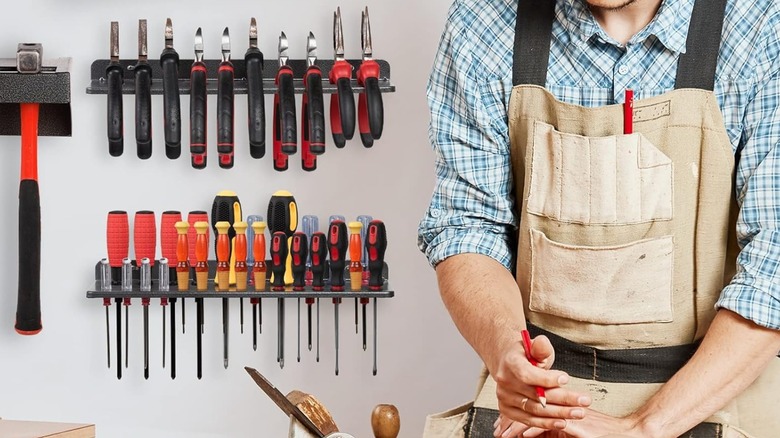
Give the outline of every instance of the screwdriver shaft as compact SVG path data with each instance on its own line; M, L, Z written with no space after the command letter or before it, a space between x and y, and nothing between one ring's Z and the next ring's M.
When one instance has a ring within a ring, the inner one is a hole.
M320 302L319 298L318 297L316 301L317 305L316 320L317 327L316 346L316 362L319 362L320 358Z
M240 297L240 333L243 334L244 332L244 299Z
M110 362L110 337L109 306L104 306L105 307L106 321L106 328L107 350L107 365L109 369L111 365Z
M198 327L196 327L197 351L197 378L200 379L202 378L202 332L203 320L202 309L203 305L202 298L196 298L196 323Z
M125 308L125 368L129 368L129 306L126 305Z
M171 307L170 310L170 319L171 329L170 333L171 353L171 379L176 379L176 332L175 328L176 326L175 317L176 313L175 310L176 298L172 298L170 302Z
M363 350L366 351L367 347L367 322L366 324L367 313L366 304L362 304L362 308L363 326L362 325L363 331L362 330L363 338Z
M223 356L224 366L226 370L228 367L228 342L229 334L228 336L229 322L229 304L227 298L223 298L223 348Z
M339 309L339 302L334 303L335 325L335 373L338 377L339 371Z
M162 367L165 368L166 364L166 314L165 309L163 306L162 319Z
M373 306L374 316L373 320L374 328L373 338L374 344L374 352L373 371L373 375L376 376L377 374L377 298L373 298Z
M144 335L144 376L147 380L149 376L149 337L148 314L148 306L143 306Z
M116 345L116 351L117 357L116 361L117 367L117 378L120 379L122 378L122 352L121 329L121 308L122 298L115 298L116 310L116 336L117 340Z
M308 303L307 310L307 314L308 326L307 324L308 332L308 350L311 351L312 349L312 305Z
M297 301L297 362L300 362L300 337L301 339L300 332L300 298L298 298Z
M355 333L358 334L358 327L359 323L358 312L358 298L354 298L354 317L355 329Z
M257 349L257 304L252 304L253 310L253 350L256 351Z
M186 306L186 299L182 297L182 311L181 315L182 321L182 333L185 334L185 330Z

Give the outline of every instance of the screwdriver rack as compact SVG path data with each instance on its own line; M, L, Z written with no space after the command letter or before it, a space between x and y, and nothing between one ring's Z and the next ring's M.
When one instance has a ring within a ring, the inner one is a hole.
M133 291L123 291L120 283L116 278L112 282L111 290L101 290L100 283L100 261L95 265L95 282L91 289L87 291L87 298L390 298L394 296L394 291L389 290L388 279L388 266L384 262L383 269L383 275L384 283L381 291L370 291L364 284L360 292L350 290L351 286L348 266L345 270L345 292L332 292L329 280L329 268L325 266L324 284L324 291L315 291L309 286L305 286L304 291L292 291L292 286L287 286L285 291L272 291L270 280L266 281L266 291L254 291L254 286L250 285L246 291L236 291L234 287L227 291L218 290L214 281L217 262L212 260L208 262L209 268L209 277L207 291L196 291L194 268L191 268L190 285L189 290L179 291L176 281L175 270L170 277L169 291L161 291L159 287L158 263L151 267L152 286L150 291L140 291L140 270L133 260ZM271 261L267 260L267 265L270 266ZM267 277L270 278L270 270Z
M106 59L94 60L91 66L91 81L89 86L86 90L87 94L108 94L108 86L105 76L110 60ZM263 67L263 86L264 94L275 94L277 90L275 80L279 65L278 60L264 60ZM234 94L247 94L246 62L242 59L231 60L234 68ZM180 94L189 94L191 89L190 72L194 60L180 59L178 68L179 76L178 84ZM135 87L133 71L138 61L134 59L130 60L125 59L118 62L125 72L122 90L122 94L135 94ZM303 79L307 69L307 60L291 59L286 63L293 69L295 93L300 94L304 93ZM218 84L218 71L221 60L203 60L207 70L207 94L217 94ZM151 95L163 95L162 79L163 75L159 59L149 59L148 62L152 70ZM379 88L382 93L396 92L396 88L390 81L390 64L384 60L375 60L380 66ZM322 85L323 93L328 94L338 92L336 86L330 83L327 78L334 64L333 60L322 59L314 62L322 71L323 80ZM352 78L352 85L353 93L358 94L364 92L364 87L358 85L356 78ZM353 67L353 71L357 72L362 60L348 60Z

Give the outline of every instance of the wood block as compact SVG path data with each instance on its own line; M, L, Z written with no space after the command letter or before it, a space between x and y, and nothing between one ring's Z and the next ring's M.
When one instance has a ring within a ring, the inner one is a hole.
M88 424L74 424L62 423L40 422L0 420L0 437L7 438L95 438L95 426Z
M330 434L334 432L338 432L338 428L329 411L313 396L293 389L286 397L291 403L295 405L326 435Z

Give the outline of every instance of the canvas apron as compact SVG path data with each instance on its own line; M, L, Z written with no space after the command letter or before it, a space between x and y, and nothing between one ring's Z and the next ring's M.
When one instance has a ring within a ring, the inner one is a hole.
M508 113L515 192L519 208L517 280L531 334L549 336L556 350L556 367L573 376L566 388L591 394L595 410L622 417L637 409L690 358L715 315L714 304L733 274L737 249L734 235L736 211L733 186L734 156L713 89L725 0L696 0L685 54L679 60L676 90L659 96L635 101L633 114L634 134L623 135L623 105L589 108L562 103L544 89L554 6L554 0L522 0L518 10L512 94ZM774 359L767 370L748 390L685 437L743 437L772 438L780 436L780 359ZM424 438L492 437L497 405L494 381L483 372L475 402L427 418Z

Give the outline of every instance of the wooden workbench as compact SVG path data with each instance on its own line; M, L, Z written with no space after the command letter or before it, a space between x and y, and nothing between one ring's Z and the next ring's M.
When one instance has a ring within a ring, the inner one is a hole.
M88 424L74 424L62 423L40 422L0 420L0 437L7 438L95 438L95 426Z

